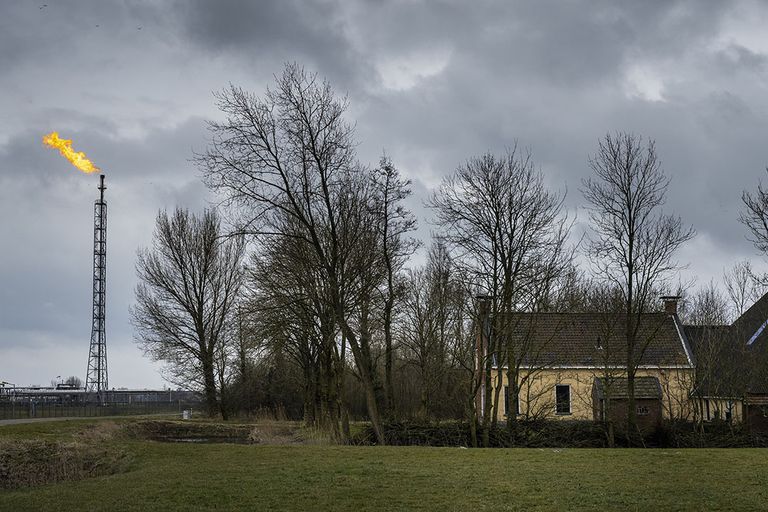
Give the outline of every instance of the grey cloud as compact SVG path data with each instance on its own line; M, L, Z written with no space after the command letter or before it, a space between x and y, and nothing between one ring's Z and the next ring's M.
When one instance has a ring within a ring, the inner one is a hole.
M680 256L691 261L690 273L705 282L737 258L755 256L737 220L741 190L755 186L764 175L768 101L763 93L768 76L764 46L740 38L733 26L734 3L709 1L647 2L330 2L227 2L53 3L41 11L36 4L0 2L0 174L0 378L11 373L20 382L48 382L56 361L35 368L24 359L45 357L45 350L74 364L83 359L89 332L91 221L95 181L72 170L58 155L40 145L41 134L57 128L108 172L110 216L108 337L120 359L112 359L113 374L129 380L132 373L156 384L154 369L133 346L127 312L133 296L135 250L149 242L157 209L180 205L198 209L211 199L189 157L206 145L204 118L217 116L210 92L232 82L260 93L286 61L297 61L329 78L339 92L350 94L350 121L356 122L360 160L375 164L383 149L414 182L410 204L419 217L421 238L429 238L431 214L421 204L434 184L471 156L487 151L500 152L516 142L531 149L550 186L568 190L567 208L576 213L583 202L578 189L599 138L611 130L629 130L655 139L664 167L673 179L666 208L695 226L701 236ZM721 33L726 20L730 24L727 38Z
M354 81L362 64L357 58L355 50L345 38L343 22L339 17L339 4L330 1L306 2L291 0L275 2L244 2L236 0L226 0L213 3L202 0L178 3L176 9L180 16L183 36L204 52L213 54L230 53L245 65L268 75L279 72L283 63L297 61L314 65L339 85L348 86Z

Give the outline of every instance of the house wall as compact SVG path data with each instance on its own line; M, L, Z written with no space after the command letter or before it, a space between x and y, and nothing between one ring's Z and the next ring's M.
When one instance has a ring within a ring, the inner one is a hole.
M730 419L735 423L744 421L744 410L743 401L739 399L731 399L715 397L705 397L694 399L697 410L697 417L704 421L727 420L727 412L730 411Z
M594 418L592 391L594 379L605 375L601 369L544 369L534 371L526 380L520 391L520 417L589 420ZM652 376L658 378L662 389L662 416L666 419L693 419L693 404L689 397L693 379L692 369L638 369L637 376ZM494 394L498 384L502 386L499 397L499 409L496 413L499 420L504 420L506 413L504 409L504 387L507 383L506 369L492 372L491 384ZM556 414L556 385L570 385L571 410L570 414ZM623 373L616 371L611 374L612 377L626 377Z

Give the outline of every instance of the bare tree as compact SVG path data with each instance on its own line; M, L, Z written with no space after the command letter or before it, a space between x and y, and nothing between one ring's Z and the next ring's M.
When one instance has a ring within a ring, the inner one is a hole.
M755 192L744 191L742 194L742 201L746 209L742 211L739 218L740 222L748 228L749 233L747 237L755 246L759 250L764 253L768 253L768 189L764 188L760 181Z
M406 261L414 252L418 246L417 242L407 234L416 229L416 220L412 213L404 207L403 202L410 194L410 181L403 179L388 157L382 156L379 167L372 174L373 180L374 204L381 245L381 253L386 275L386 282L383 288L383 317L385 372L384 388L386 397L385 402L387 412L391 415L395 407L393 389L394 350L393 345L393 317L398 296L397 277Z
M338 328L328 295L328 288L322 277L310 248L299 239L283 234L265 240L259 252L253 254L248 270L249 298L249 311L265 343L285 351L302 370L304 393L304 418L306 423L329 428L336 439L343 441L348 437L346 406L343 401L342 393L346 368L346 341L338 335ZM290 234L291 227L286 225L281 230Z
M723 280L728 297L730 299L734 318L738 318L762 295L762 287L759 279L755 274L749 261L745 259L737 262L729 269L724 272Z
M611 286L620 290L623 302L625 323L628 406L627 424L629 434L637 430L634 390L635 374L651 339L637 339L643 316L655 302L654 292L668 284L668 280L679 266L672 258L676 250L695 235L692 228L684 227L680 218L662 212L669 180L663 173L652 139L645 144L641 137L627 133L608 134L599 142L598 153L589 160L594 176L583 181L582 193L587 201L593 234L588 243L588 252L598 276Z
M140 249L136 266L139 280L136 290L136 304L131 310L132 322L136 330L135 338L140 347L155 360L165 362L172 380L181 384L199 386L204 392L209 414L214 415L218 410L226 418L226 410L219 397L225 375L222 363L227 358L231 322L241 283L241 261L245 246L240 238L224 239L219 218L214 210L206 210L200 217L178 207L171 215L162 210L158 213L153 243L149 249Z
M684 319L684 323L689 325L704 326L724 326L730 324L731 320L731 316L729 313L729 307L726 299L712 280L700 289L692 296ZM733 302L733 297L730 297L730 291L729 296Z
M461 332L463 297L446 246L437 240L430 248L426 265L422 268L411 270L408 276L401 335L406 352L406 360L418 368L420 379L420 416L426 418L431 416L434 411L434 403L437 396L447 397L445 391L454 366L451 359L453 344L464 341L456 335Z
M495 386L485 385L482 424L483 443L487 446L489 427L496 423L502 379L501 368L506 367L512 400L511 409L516 410L522 365L534 365L533 354L527 344L516 343L527 338L512 335L515 327L513 312L539 310L551 280L561 273L570 257L565 244L570 224L561 213L563 196L546 190L541 173L535 170L530 153L521 151L514 147L501 157L488 154L471 159L443 182L427 204L437 213L437 223L444 229L440 236L447 242L455 256L455 260L478 293L489 296L491 300L489 312L494 323L483 362L485 381L490 384L492 378L496 379ZM509 414L510 424L516 420L515 414ZM500 370L493 375L493 366Z
M217 95L219 109L226 115L225 121L209 123L212 139L206 152L196 157L207 184L224 195L226 204L239 214L238 231L260 239L281 234L286 218L290 219L291 231L288 235L306 244L328 290L329 304L342 335L349 345L367 398L368 413L379 443L384 442L380 418L381 407L370 337L365 324L367 303L382 281L370 274L380 268L376 224L371 206L373 201L367 175L355 162L353 128L344 121L347 101L336 97L330 85L291 63L276 80L276 85L261 98L233 86Z
M69 376L64 382L65 385L70 386L76 388L81 388L83 387L83 383L81 379L79 377L75 376Z
M71 376L66 379L62 380L60 376L56 378L51 380L51 387L56 387L62 385L74 388L82 388L83 386L82 380L76 376Z

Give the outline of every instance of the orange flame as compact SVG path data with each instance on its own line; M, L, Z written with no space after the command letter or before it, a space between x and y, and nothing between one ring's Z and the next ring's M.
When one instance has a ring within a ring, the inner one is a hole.
M77 152L72 149L72 140L61 139L56 131L43 136L43 143L52 148L58 149L61 155L65 157L69 162L81 171L85 173L91 173L98 172L100 169L93 164L86 156L84 152Z

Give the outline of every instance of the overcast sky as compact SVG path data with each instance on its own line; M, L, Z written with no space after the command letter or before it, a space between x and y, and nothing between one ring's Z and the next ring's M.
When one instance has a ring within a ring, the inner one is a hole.
M360 160L375 163L383 149L414 183L413 207L421 219L420 235L428 238L431 227L421 201L441 179L469 157L487 151L502 152L516 141L530 148L550 187L568 190L567 206L584 223L579 181L589 174L588 158L606 131L627 130L655 139L663 167L672 178L666 207L694 226L699 234L678 256L690 265L684 277L704 284L742 257L761 262L737 220L742 190L756 187L768 162L768 6L759 2L688 1L372 2L93 2L0 2L0 379L21 385L47 384L58 375L85 377L90 332L93 203L98 177L82 174L41 143L41 135L56 129L106 171L109 210L107 338L111 387L163 387L158 368L134 345L127 311L133 300L135 250L150 241L157 209L178 206L200 209L211 200L189 158L206 145L205 119L218 117L211 93L231 83L261 93L288 60L324 75L350 102L349 120L356 123Z

